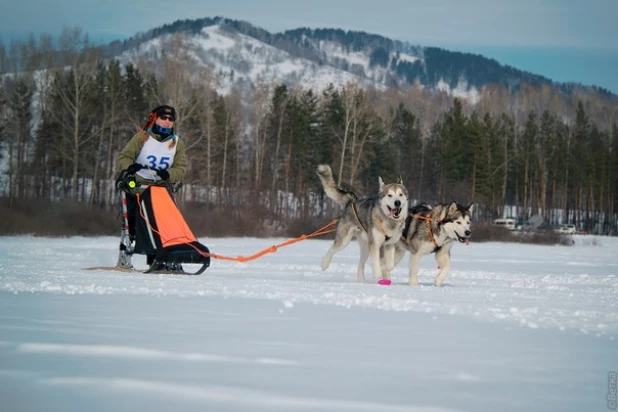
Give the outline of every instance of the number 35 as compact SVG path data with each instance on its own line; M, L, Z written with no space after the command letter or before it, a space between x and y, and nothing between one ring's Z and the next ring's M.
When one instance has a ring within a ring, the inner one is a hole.
M164 156L160 158L157 158L157 156L151 155L147 157L147 159L150 167L155 169L162 170L168 169L171 167L170 162L170 157L168 156Z

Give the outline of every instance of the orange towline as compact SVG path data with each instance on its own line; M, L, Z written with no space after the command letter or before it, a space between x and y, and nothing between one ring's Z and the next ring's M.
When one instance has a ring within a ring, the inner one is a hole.
M208 256L215 259L243 262L247 262L261 257L269 253L275 253L279 248L291 245L309 238L318 236L334 232L337 229L327 229L337 223L337 218L328 224L308 235L302 235L296 238L291 239L276 245L271 246L250 256L242 256L232 257L215 254L207 254L199 252L205 256Z

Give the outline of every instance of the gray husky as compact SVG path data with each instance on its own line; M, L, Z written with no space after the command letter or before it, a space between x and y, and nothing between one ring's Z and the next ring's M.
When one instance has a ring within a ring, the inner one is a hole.
M408 198L407 191L400 178L397 183L385 184L383 180L379 177L379 194L375 197L366 197L358 199L354 193L340 188L333 179L331 168L327 165L319 165L317 172L326 195L338 204L345 205L343 213L338 222L335 241L321 262L321 268L326 271L334 254L346 247L353 237L357 237L360 247L360 258L357 270L358 282L365 282L364 267L369 256L371 256L373 273L376 280L381 283L390 278L388 272L383 277L380 265L380 249L384 245L384 257L387 267L393 267L395 250L394 244L400 240L408 212Z
M435 258L439 265L440 271L434 282L436 286L442 286L450 267L450 250L454 242L466 243L471 235L470 227L473 204L466 206L453 202L449 204L440 204L434 207L424 204L418 205L408 210L408 215L402 235L396 245L394 264L399 264L406 251L410 251L409 272L409 285L414 286L418 285L418 272L419 262L422 256L435 253ZM382 266L387 272L395 266L389 266L390 258L386 258L386 251L384 251L384 259Z

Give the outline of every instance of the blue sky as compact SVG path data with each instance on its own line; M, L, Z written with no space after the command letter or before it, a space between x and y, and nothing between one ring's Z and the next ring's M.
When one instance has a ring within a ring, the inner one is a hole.
M101 42L124 38L176 20L221 16L246 21L272 32L302 27L359 30L421 45L442 47L447 49L481 54L520 69L543 75L557 81L571 81L603 87L618 94L618 0L371 0L266 0L94 0L90 1L58 0L19 0L11 5L10 12L0 13L1 36L3 40L32 33L58 34L64 27L81 27L94 41Z

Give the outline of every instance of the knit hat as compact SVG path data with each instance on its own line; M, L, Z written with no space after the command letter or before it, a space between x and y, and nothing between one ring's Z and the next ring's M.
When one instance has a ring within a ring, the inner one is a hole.
M167 105L160 105L151 110L149 117L145 124L143 125L141 130L146 130L151 129L155 126L155 122L157 118L162 116L167 115L171 116L174 121L176 120L176 111L174 107ZM171 134L172 132L168 133Z
M167 105L162 105L155 108L150 112L156 114L157 117L160 117L164 115L170 115L175 122L176 118L176 111L174 107Z

